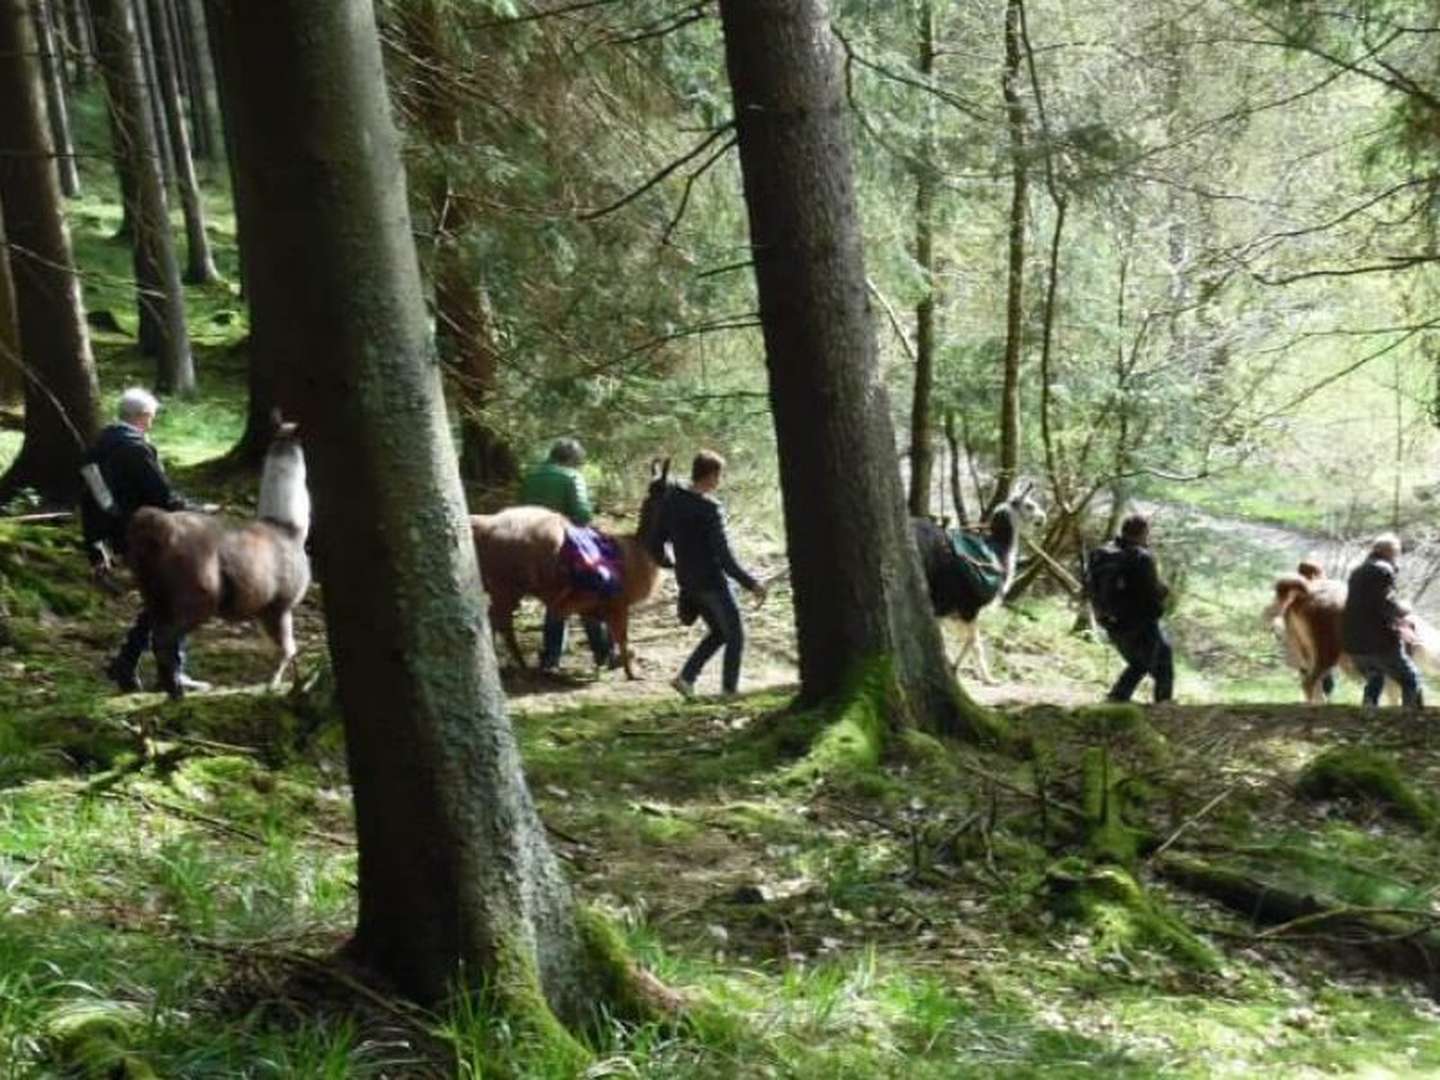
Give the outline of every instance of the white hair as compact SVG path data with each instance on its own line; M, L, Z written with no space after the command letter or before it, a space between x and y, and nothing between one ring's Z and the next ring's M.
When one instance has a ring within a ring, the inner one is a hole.
M144 388L139 386L126 389L121 395L118 403L117 414L122 421L130 421L146 415L152 416L158 413L160 405L156 397Z
M1388 532L1381 534L1374 539L1371 546L1372 554L1391 560L1397 558L1402 550L1401 539L1394 533Z

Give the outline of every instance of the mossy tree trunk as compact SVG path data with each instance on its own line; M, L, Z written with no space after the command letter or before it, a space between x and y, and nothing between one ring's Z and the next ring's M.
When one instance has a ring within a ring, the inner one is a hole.
M866 666L882 661L891 677L886 708L891 722L913 722L934 730L970 734L982 711L967 707L949 675L905 514L889 403L878 372L876 343L869 310L840 75L824 0L722 0L721 10L765 343L796 611L802 705L839 697Z
M69 502L77 492L82 454L98 430L98 387L62 203L32 21L25 0L0 0L0 55L9 59L0 64L0 203L4 210L20 345L19 361L25 374L25 431L20 453L0 481L0 501L24 487L35 488L46 500Z
M132 5L126 0L89 0L96 30L99 58L109 100L117 151L131 177L132 191L127 194L127 207L134 231L133 244L142 352L157 359L156 387L163 392L189 396L195 392L195 375L185 319L184 296L169 223L159 150L144 78Z
M344 715L359 846L359 915L350 953L417 999L435 1001L457 987L483 987L547 1033L614 1003L616 965L581 920L527 789L499 678L435 360L431 351L396 130L390 116L372 0L272 0L218 0L209 12L220 26L238 176L250 215L251 304L279 329L268 341L281 376L280 399L294 408L306 437L330 652Z

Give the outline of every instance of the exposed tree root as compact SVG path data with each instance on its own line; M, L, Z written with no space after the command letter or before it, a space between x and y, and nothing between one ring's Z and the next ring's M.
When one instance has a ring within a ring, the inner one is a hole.
M1428 928L1434 920L1424 911L1381 910L1331 905L1313 895L1283 888L1249 874L1178 854L1168 854L1154 864L1158 872L1172 882L1222 903L1256 923L1277 928L1270 937L1303 937L1349 959L1379 970L1419 979L1433 996L1440 997L1440 936Z

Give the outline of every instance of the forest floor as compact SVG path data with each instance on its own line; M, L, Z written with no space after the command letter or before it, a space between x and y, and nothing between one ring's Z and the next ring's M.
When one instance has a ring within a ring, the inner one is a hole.
M639 615L634 638L642 679L590 675L577 626L560 676L505 673L533 794L582 899L611 914L638 957L668 982L716 1006L688 1027L593 1032L596 1077L838 1077L1343 1075L1420 1076L1440 1073L1431 930L1439 915L1440 865L1433 792L1440 765L1434 717L1301 707L1256 616L1270 572L1292 555L1213 542L1191 561L1175 628L1182 655L1181 704L1124 717L1075 707L1098 700L1116 664L1105 645L1068 633L1074 614L1055 597L1036 596L985 617L997 687L966 683L1033 740L1029 755L902 739L879 765L808 772L803 757L822 719L784 713L795 677L789 601L782 579L763 608L745 607L750 634L742 698L682 701L666 684L701 631L677 628L668 591ZM0 567L12 616L0 690L0 1075L277 1076L569 1076L512 1044L474 1001L431 1015L374 996L327 960L353 923L355 858L341 734L328 705L318 596L301 611L303 691L267 696L268 647L252 628L212 625L194 637L192 668L219 688L172 705L153 694L113 695L98 671L135 605L94 590L68 531L0 524ZM1084 800L1098 759L1128 828L1147 837L1131 865L1143 899L1078 911L1070 901L1094 869ZM1307 789L1306 767L1337 748L1382 754L1409 791ZM1222 867L1257 886L1240 901L1194 879L1196 863ZM763 575L781 569L781 553L741 541ZM538 611L520 623L526 650L538 645ZM1311 906L1281 913L1265 897L1303 897ZM714 694L718 657L701 687Z

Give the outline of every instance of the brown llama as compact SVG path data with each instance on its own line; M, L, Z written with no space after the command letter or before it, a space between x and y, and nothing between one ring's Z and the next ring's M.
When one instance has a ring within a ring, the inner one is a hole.
M641 509L637 533L610 537L618 544L621 557L620 587L612 597L573 586L561 556L568 519L555 511L533 506L514 507L489 515L473 515L470 520L483 584L490 598L491 628L501 635L517 665L523 670L527 666L514 632L514 615L523 596L537 597L552 616L565 617L575 614L604 621L619 652L627 678L636 679L628 639L629 610L652 596L657 586L661 566L670 565L655 540L660 522L660 511L669 488L667 461L663 470L653 464L650 487Z
M281 655L268 684L270 691L278 690L287 667L293 665L296 655L292 611L303 597L310 583L310 568L304 545L311 518L303 451L294 424L277 424L263 467L256 520L237 527L207 514L143 508L135 513L127 531L127 556L153 621L153 647L162 687L174 700L184 696L178 678L181 639L195 628L217 615L229 622L257 618Z

